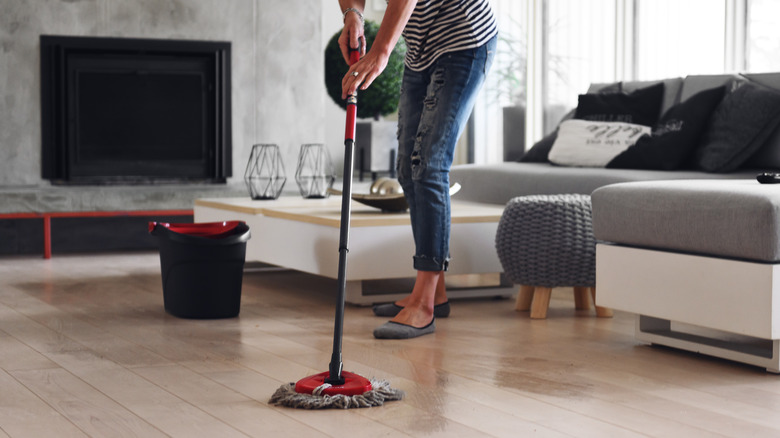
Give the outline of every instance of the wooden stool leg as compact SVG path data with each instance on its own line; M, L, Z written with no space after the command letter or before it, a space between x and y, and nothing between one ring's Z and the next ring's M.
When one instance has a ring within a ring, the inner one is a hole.
M602 317L609 318L613 317L613 313L612 309L595 305L596 301L596 287L589 288L590 289L593 300L596 310L597 317Z
M516 301L516 311L526 311L530 310L533 297L534 293L534 286L520 285L519 292Z
M587 287L574 287L575 309L580 310L590 310L590 295L589 291Z
M533 299L530 316L533 319L545 319L547 314L548 309L551 296L552 289L544 287L535 287L533 295Z

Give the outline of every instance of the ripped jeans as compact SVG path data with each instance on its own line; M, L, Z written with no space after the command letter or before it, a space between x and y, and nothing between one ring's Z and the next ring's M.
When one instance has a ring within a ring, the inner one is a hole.
M426 70L419 72L405 68L403 77L398 115L398 139L399 143L397 167L398 179L402 186L408 203L414 240L416 248L413 263L414 269L422 271L446 271L449 261L450 215L449 172L453 159L454 149L470 115L477 94L492 63L495 53L496 37L480 47L444 54Z

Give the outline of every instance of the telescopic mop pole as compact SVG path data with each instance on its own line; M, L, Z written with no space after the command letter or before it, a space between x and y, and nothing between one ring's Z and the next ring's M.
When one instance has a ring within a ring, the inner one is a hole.
M347 97L344 161L342 199L340 227L338 278L338 289L332 357L329 366L329 376L324 382L333 385L342 385L346 382L342 375L343 364L342 357L342 348L343 326L345 304L346 274L351 212L351 198L353 171L353 165L357 103L357 91ZM349 64L353 65L360 59L360 49L350 50Z

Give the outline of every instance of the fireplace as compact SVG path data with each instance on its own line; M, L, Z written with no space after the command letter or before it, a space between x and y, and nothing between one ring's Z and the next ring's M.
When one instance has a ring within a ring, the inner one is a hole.
M48 36L41 37L42 165L42 176L55 184L151 184L163 182L223 183L232 175L230 91L230 42Z

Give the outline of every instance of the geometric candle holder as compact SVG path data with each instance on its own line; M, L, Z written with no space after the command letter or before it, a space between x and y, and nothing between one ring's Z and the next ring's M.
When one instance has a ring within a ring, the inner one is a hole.
M328 189L333 186L335 179L335 175L328 150L324 144L303 144L300 150L295 174L295 178L301 194L305 198L325 198L329 196Z
M279 197L286 182L285 170L278 145L274 144L254 144L252 149L244 177L252 199L259 200L275 199Z

